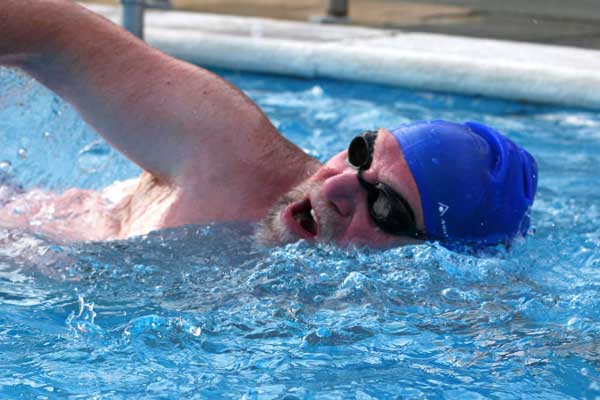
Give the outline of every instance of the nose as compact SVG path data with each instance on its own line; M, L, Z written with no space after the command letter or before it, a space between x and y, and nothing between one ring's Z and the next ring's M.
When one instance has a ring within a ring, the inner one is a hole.
M328 178L322 185L322 197L343 217L348 217L354 214L357 206L361 202L362 191L355 171L347 171Z

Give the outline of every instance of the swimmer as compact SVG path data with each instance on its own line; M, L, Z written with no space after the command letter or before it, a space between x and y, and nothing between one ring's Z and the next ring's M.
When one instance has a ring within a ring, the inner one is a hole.
M537 166L531 154L488 126L471 122L423 121L365 132L350 141L348 148L323 165L280 135L257 105L236 88L209 71L161 53L109 21L69 0L3 0L0 16L0 64L21 69L71 103L83 119L117 149L145 170L140 178L112 186L101 192L72 189L60 195L35 190L16 194L0 209L0 225L29 229L72 240L101 240L125 238L179 225L231 221L261 222L256 237L263 243L284 243L301 239L383 247L433 240L448 243L496 245L526 234L537 184Z

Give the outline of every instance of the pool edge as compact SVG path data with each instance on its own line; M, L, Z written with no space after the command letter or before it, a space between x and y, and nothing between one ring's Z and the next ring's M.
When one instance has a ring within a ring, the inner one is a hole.
M600 109L600 51L558 46L496 40L356 27L323 25L306 22L272 20L263 18L231 16L173 11L147 11L146 38L148 43L172 55L205 67L288 75L309 78L331 78L461 94L477 95L520 101ZM118 7L86 4L91 9L118 23L120 11Z

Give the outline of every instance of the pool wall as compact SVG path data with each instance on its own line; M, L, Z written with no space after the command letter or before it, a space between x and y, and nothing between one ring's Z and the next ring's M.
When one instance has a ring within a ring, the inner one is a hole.
M487 96L519 101L525 101L600 109L600 51L558 46L506 41L355 27L197 13L152 10L146 12L146 40L152 45L174 56L207 67L280 74L310 78L331 78L391 85L415 89ZM102 5L88 5L89 8L117 22L120 18L120 8Z

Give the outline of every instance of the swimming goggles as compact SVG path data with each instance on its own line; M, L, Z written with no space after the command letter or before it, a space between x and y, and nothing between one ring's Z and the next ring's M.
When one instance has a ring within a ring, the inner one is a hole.
M370 216L376 225L383 231L389 234L400 236L407 236L420 239L425 239L426 235L417 229L414 213L407 201L399 194L388 186L382 183L371 183L366 181L362 176L363 172L371 166L373 155L374 146L377 135L377 131L367 131L351 140L348 150L348 161L358 172L357 176L360 184L367 192L367 205Z

